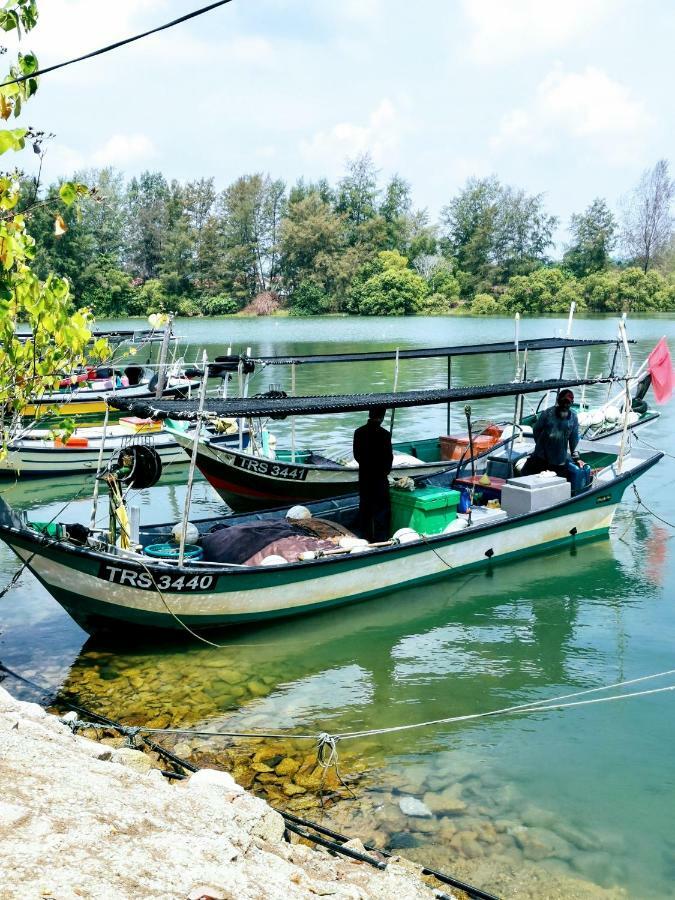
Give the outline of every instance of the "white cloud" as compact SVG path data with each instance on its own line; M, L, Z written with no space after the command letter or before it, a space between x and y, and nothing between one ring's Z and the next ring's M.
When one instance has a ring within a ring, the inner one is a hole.
M117 0L113 3L92 2L92 0L51 0L40 5L40 15L37 27L22 41L41 57L41 63L45 64L80 55L114 42L153 25L148 25L147 13L159 24L167 18L170 5L166 0Z
M107 142L92 154L93 163L98 166L122 166L144 161L156 156L156 149L149 137L143 134L115 134Z
M528 106L514 109L504 115L497 134L491 140L492 148L498 150L510 146L527 146L532 149L547 150L563 139L571 138L588 142L594 148L605 153L611 161L621 161L632 152L651 126L651 118L642 103L625 85L613 80L603 70L590 66L580 72L567 72L557 67L542 80Z
M381 16L384 10L383 0L342 0L342 2L335 4L328 4L334 16L353 21L364 23L377 21Z
M388 161L388 157L397 149L407 125L403 116L390 99L384 98L370 115L367 124L358 124L350 122L337 123L332 128L315 133L312 139L301 141L301 153L306 160L319 163L326 169L334 173L342 169L345 159L366 152L370 153L376 163L381 164Z
M470 57L481 63L499 63L546 52L561 47L576 37L584 34L612 10L616 11L616 4L608 0L463 0L463 9L472 31L468 49Z

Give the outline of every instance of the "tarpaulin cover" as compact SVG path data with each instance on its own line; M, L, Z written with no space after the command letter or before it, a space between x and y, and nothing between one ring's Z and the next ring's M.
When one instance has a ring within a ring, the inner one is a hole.
M270 521L262 521L225 527L204 535L201 540L205 561L209 562L243 564L260 550L274 542L286 537L303 533L290 520L282 519Z

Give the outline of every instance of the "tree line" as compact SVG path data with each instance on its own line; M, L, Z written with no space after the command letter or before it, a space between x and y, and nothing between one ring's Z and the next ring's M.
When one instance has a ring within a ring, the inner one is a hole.
M645 172L616 215L603 198L595 198L585 210L571 217L568 243L560 259L553 258L554 236L560 220L546 210L544 198L501 183L497 177L470 178L433 223L426 211L413 208L411 185L397 174L382 186L372 159L366 154L348 162L344 176L336 182L300 180L292 186L263 173L244 175L218 193L212 177L181 183L151 171L129 180L111 168L76 173L75 180L92 186L91 195L62 213L55 229L52 202L59 198L60 183L42 189L28 182L22 193L35 242L35 268L38 273L54 272L70 280L77 303L91 307L97 316L141 315L164 309L182 315L265 314L281 309L297 315L344 313L367 315L447 314L457 310L477 314L562 312L575 300L579 308L603 312L675 310L675 244L671 211L675 188L666 159Z

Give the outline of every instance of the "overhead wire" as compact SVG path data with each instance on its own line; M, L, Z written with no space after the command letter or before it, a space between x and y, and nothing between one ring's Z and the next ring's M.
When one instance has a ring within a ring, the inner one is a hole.
M186 14L166 23L136 35L118 41L78 57L40 69L28 74L4 81L0 87L24 82L72 65L107 53L178 25L203 15L217 8L232 2L232 0L217 0L217 1Z

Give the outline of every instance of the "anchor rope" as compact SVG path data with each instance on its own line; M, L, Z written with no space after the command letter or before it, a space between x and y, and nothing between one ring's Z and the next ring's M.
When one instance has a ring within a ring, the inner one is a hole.
M635 484L633 483L632 488L636 498L638 505L643 507L646 511L646 512L665 525L671 528L675 529L675 524L671 523L660 516L647 506L642 499L638 492Z

